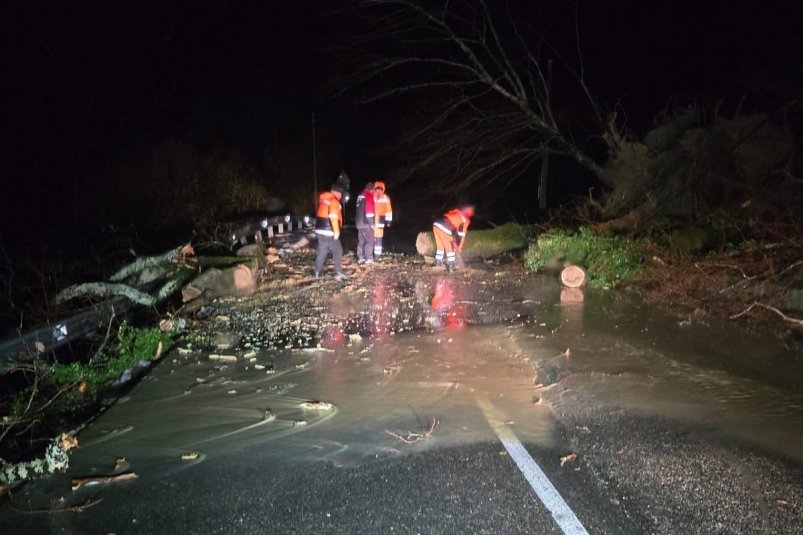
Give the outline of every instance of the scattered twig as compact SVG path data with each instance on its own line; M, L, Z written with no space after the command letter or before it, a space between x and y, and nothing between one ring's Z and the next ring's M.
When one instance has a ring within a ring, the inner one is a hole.
M783 319L783 320L796 325L803 326L803 319L799 319L791 317L785 314L775 307L754 301L751 305L741 312L737 314L731 316L730 319L736 319L747 314L756 307L760 307L775 313Z
M98 498L93 500L90 499L79 505L68 507L56 507L40 509L25 509L18 507L12 503L9 505L17 512L25 514L55 513L66 512L73 512L82 513L101 502L103 498Z
M437 428L439 424L439 420L433 418L431 426L426 430L418 433L409 431L406 437L400 435L388 430L384 430L387 434L394 437L407 444L414 444L426 438L431 438L434 432Z
M794 263L768 278L767 280L771 280L771 279L780 277L781 276L787 272L792 270L798 267L803 266L803 260Z

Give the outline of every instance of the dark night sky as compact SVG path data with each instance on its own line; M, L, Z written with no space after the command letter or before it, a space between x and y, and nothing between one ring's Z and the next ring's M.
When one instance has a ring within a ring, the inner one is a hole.
M255 155L277 138L303 152L310 149L310 115L316 111L321 152L330 158L322 163L321 175L333 174L343 164L358 177L383 176L388 162L384 150L402 110L392 102L359 109L342 100L325 100L324 86L331 69L320 52L331 49L332 20L321 15L333 4L326 0L239 2L200 0L184 4L130 1L102 2L19 2L4 13L2 40L4 52L3 117L3 178L15 193L4 196L15 208L5 208L5 217L51 196L64 197L70 189L64 183L82 184L80 176L102 173L108 164L128 149L174 135L201 147L227 146ZM619 2L582 1L580 22L586 69L593 89L606 103L622 102L633 128L644 129L672 95L725 100L732 110L743 93L751 106L763 109L777 107L801 93L801 11L797 2L653 1L623 0Z

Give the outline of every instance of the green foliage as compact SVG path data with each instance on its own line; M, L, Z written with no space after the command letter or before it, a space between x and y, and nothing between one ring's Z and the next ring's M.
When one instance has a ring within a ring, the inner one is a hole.
M31 393L31 388L29 387L22 391L14 398L7 418L9 422L17 422L23 420L28 407L27 401Z
M201 333L194 331L187 331L181 335L181 342L186 345L187 348L204 349L211 347L211 341L210 337ZM257 304L256 300L250 304L255 305Z
M57 384L84 383L92 389L119 378L125 370L134 366L140 361L150 361L155 357L159 343L161 342L163 351L167 351L172 343L172 338L170 334L161 332L158 328L147 328L141 329L124 322L118 329L117 342L109 354L98 355L92 362L88 363L75 362L70 364L56 364L52 367L51 374L52 380Z
M587 270L589 277L589 286L596 288L614 288L623 285L640 270L646 241L627 238L619 236L600 236L593 234L587 227L582 227L576 232L557 230L540 235L536 243L531 245L525 257L525 264L531 271L540 271L546 269L557 269L568 263L582 266Z

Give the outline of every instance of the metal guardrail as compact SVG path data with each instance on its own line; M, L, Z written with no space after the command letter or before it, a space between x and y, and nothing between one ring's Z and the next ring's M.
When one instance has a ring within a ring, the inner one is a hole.
M41 354L47 354L69 343L86 338L89 335L99 332L111 318L127 318L134 308L140 306L122 297L115 297L85 308L69 317L34 329L26 333L0 341L0 375L4 375L10 362L26 362Z
M10 338L0 341L0 375L5 375L10 362L24 362L37 356L47 354L69 343L83 339L103 328L112 318L126 318L141 306L119 295L83 309L67 317ZM243 225L234 230L229 237L231 247L262 241L300 230L313 230L315 220L309 216L295 216L285 215L266 218Z
M263 219L257 222L244 225L233 231L229 237L231 247L238 245L243 246L249 243L260 242L294 231L306 229L313 230L315 219L307 215L299 216L283 215Z

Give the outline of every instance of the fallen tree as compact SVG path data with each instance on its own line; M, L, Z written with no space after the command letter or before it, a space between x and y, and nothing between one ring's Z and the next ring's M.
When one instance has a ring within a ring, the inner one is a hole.
M800 230L803 211L803 195L793 169L795 146L791 133L781 118L762 114L723 116L697 105L667 112L642 139L616 128L614 117L605 137L609 147L609 157L603 176L607 189L599 199L589 197L584 215L596 231L617 233L644 234L656 229L664 230L690 225L716 227L736 238L763 237L769 232Z
M469 230L466 236L466 240L462 252L463 259L492 257L503 253L522 249L526 247L534 231L530 226L508 223L488 230ZM435 244L432 232L423 232L418 234L416 241L417 252L424 257L435 257Z

